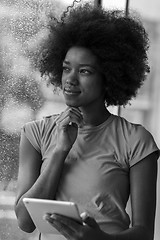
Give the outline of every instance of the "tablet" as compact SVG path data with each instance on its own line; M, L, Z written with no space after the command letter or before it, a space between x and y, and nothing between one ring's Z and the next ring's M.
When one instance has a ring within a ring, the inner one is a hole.
M55 213L59 214L72 218L82 224L82 222L81 218L79 214L78 208L76 204L72 202L61 201L51 200L42 199L30 198L23 198L23 201L36 227L41 233L54 234L61 234L43 218L46 213Z

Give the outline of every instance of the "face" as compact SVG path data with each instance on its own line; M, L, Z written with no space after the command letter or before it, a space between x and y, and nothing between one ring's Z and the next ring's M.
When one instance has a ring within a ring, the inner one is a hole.
M62 85L63 92L66 103L68 106L77 107L84 107L93 106L97 103L100 104L104 104L104 87L102 74L99 67L98 63L98 59L96 57L89 49L81 47L71 47L67 53L63 62Z

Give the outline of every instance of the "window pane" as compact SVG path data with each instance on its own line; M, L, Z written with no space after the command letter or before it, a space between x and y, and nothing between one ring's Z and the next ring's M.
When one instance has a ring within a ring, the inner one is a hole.
M53 88L47 88L45 84L41 82L40 74L37 70L34 61L38 53L40 45L46 37L48 32L44 26L47 24L50 14L52 14L58 19L62 13L66 9L68 5L72 5L72 1L46 0L43 1L39 0L15 0L17 1L4 0L0 1L0 66L0 122L0 240L21 240L38 239L37 232L30 234L22 232L18 227L16 218L13 207L15 199L15 194L17 181L18 163L18 151L21 128L25 122L31 121L35 119L40 118L44 115L47 115L62 111L64 105L61 94L59 95L53 94Z
M103 7L107 9L115 9L115 8L124 10L125 9L126 1L127 0L103 0L102 3Z
M159 95L160 87L159 75L160 57L160 22L160 1L158 0L149 1L141 0L142 1L136 0L129 0L129 6L132 10L136 10L140 15L146 29L149 35L150 43L150 49L148 53L149 58L149 62L151 70L144 84L138 93L137 97L130 102L125 108L121 107L121 115L129 120L129 121L142 124L152 133L155 139L158 146L160 147L160 133L159 129L160 117L160 93ZM157 209L155 227L155 240L158 240L160 235L160 230L159 226L160 218L160 193L159 189L160 181L158 177L157 198ZM111 7L116 5L117 1L113 1L103 0L103 4L106 8ZM119 1L118 6L123 9L123 2Z

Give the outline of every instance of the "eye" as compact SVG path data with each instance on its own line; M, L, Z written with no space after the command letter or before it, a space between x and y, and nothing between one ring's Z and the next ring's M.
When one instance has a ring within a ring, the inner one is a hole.
M82 74L88 75L92 74L92 71L91 71L87 69L80 69L80 71L78 71Z
M63 66L63 68L62 66L63 72L67 73L70 72L71 69L67 66Z

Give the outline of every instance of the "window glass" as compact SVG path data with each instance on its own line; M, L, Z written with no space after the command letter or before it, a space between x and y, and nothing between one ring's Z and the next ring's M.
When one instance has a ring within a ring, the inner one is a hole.
M103 7L107 9L120 9L124 10L126 5L126 0L112 0L114 1L110 0L103 0L102 3Z
M148 53L150 69L150 73L148 74L147 78L142 87L139 91L137 97L131 101L125 108L121 107L120 110L120 114L124 117L130 121L135 123L139 123L145 126L153 135L155 139L158 146L160 147L160 133L159 129L160 117L160 96L159 92L160 88L159 74L160 56L159 58L160 46L160 13L159 15L160 7L160 1L158 0L149 1L141 0L143 1L135 0L128 1L129 5L129 11L137 11L144 25L149 36L150 44L150 48ZM157 198L157 206L155 226L155 236L154 240L158 240L160 235L160 230L159 226L160 218L160 193L159 189L160 181L158 177ZM127 1L109 0L103 0L103 5L107 8L116 6L116 3L122 10ZM114 109L116 113L118 109Z
M40 118L44 115L47 115L61 111L64 106L61 94L53 94L53 88L47 88L45 84L41 82L41 77L35 66L34 61L39 50L39 47L46 37L47 35L46 25L51 12L55 17L59 18L63 11L66 10L68 5L72 5L72 1L62 0L43 0L45 1L37 0L17 0L13 1L7 0L1 0L0 3L0 84L0 240L21 240L38 239L36 230L33 234L23 233L18 227L16 218L13 207L15 199L15 194L17 181L19 145L20 135L21 128L25 122L31 121L35 119Z

